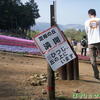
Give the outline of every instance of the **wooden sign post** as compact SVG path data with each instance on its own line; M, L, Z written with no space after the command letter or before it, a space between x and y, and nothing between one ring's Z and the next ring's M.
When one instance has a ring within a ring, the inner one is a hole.
M61 75L62 80L79 80L79 63L78 56L74 50L73 49L67 38L63 32L62 30L62 32L63 34L66 39L66 40L70 46L76 56L77 57L62 67L63 68L61 69L65 71L60 71L63 73L61 73ZM63 72L65 72L67 73L64 74ZM65 69L65 67L66 67L66 68Z
M48 74L48 88L47 86L48 92L48 100L55 100L55 79L54 72L49 64L48 65L48 72L47 70ZM50 13L51 17L50 18L51 22L51 26L55 25L56 24L55 19L55 13L54 8L55 10L54 6L55 8L54 3L53 1L53 5L50 5Z

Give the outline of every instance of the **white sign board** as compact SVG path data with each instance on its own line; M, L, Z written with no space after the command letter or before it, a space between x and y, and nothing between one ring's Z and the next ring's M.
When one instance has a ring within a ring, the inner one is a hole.
M75 54L74 54L66 40L65 40L63 35L59 29L55 26L54 26L49 29L41 33L34 38L36 44L40 50L41 52L47 60L51 67L54 71L58 69L60 67L67 63L76 57Z

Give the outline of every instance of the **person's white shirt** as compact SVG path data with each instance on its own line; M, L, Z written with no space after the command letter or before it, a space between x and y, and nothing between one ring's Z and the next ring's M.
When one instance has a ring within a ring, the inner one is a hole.
M90 19L85 22L85 29L88 39L88 44L92 44L99 43L100 41L100 18L98 18L94 17Z

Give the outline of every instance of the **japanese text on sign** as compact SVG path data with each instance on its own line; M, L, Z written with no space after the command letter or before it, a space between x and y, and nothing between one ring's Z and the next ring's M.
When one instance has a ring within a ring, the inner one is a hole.
M60 43L61 43L65 40L64 39L61 35L59 29L58 31L57 27L53 27L55 28L52 28L46 32L43 33L36 37L35 39L38 43L38 45L41 49L44 54L47 50L48 50L52 48L53 48Z
M58 69L60 67L74 59L76 57L72 50L67 42L64 38L60 30L56 27L53 27L51 28L35 37L35 39L34 39L36 43L36 44L39 48L40 49L42 54L44 55L51 67L54 71Z
M52 50L53 51L48 52L48 54L45 54L45 58L46 58L50 65L51 67L52 65L52 69L55 70L62 66L70 61L75 58L75 56L73 52L70 48L67 42L65 42L61 44L57 47Z

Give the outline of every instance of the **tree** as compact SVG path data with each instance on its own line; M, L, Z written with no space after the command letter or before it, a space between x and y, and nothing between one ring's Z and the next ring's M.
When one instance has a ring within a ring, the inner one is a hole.
M16 30L19 34L19 32L23 34L20 35L26 36L27 30L29 30L31 26L35 25L35 18L36 20L39 16L40 18L39 11L37 4L33 1L35 0L29 0L31 1L24 3L26 4L22 4L20 0L0 0L0 29L5 30L12 32L16 32Z
M7 30L9 31L10 30L14 28L15 28L15 22L14 24L15 20L16 14L15 16L16 9L19 5L20 4L20 0L0 0L0 29Z

